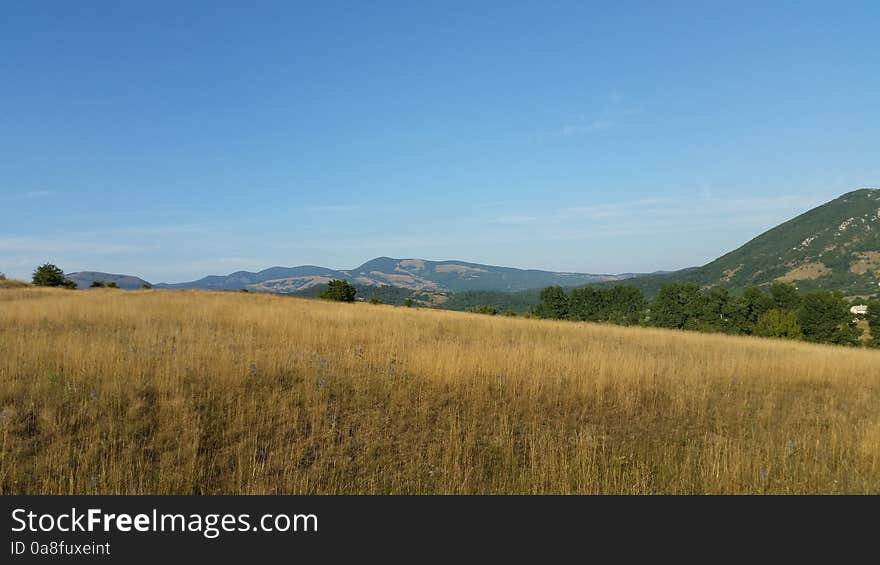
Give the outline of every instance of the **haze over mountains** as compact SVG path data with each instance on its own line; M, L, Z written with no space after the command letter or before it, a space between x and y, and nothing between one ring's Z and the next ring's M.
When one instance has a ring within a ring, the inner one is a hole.
M152 285L156 288L179 289L237 290L244 288L257 292L297 293L328 282L332 279L343 279L360 286L388 286L427 292L453 292L476 291L514 292L554 285L571 287L597 283L633 284L652 295L663 283L675 281L691 282L706 288L716 287L739 288L768 285L774 281L791 282L803 290L822 288L840 290L850 296L875 296L880 294L880 189L859 189L806 212L756 237L739 248L703 266L672 272L643 275L631 273L613 275L528 270L457 261L432 261L417 259L375 258L352 270L336 270L319 266L273 267L257 272L240 271L226 275L213 275L191 282ZM95 280L115 281L121 288L134 289L149 283L137 277L93 272L80 272L67 275L83 288Z

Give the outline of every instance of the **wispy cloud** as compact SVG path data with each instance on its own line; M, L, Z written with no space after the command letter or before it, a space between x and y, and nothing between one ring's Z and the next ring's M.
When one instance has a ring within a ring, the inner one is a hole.
M703 196L667 198L651 198L559 208L542 215L522 215L512 214L494 218L491 223L511 225L528 224L532 231L539 232L544 239L579 239L595 237L646 236L674 233L691 233L708 230L721 226L766 229L827 200L825 196L807 195L784 195L775 197L726 198Z
M303 208L306 212L313 213L347 213L357 211L361 209L361 207L354 205L316 205Z
M32 199L42 198L52 196L56 194L56 190L46 189L39 189L37 190L29 190L24 192L23 195L25 198Z
M490 220L492 223L518 225L531 224L540 222L541 218L537 216L511 215L513 216L503 216Z
M643 108L629 108L625 109L604 112L597 116L589 118L583 115L578 115L568 122L557 128L552 133L552 137L569 137L585 135L596 133L612 129L617 127L623 123L629 118L644 112Z
M45 253L49 254L79 252L100 255L107 255L127 253L155 249L155 246L139 245L121 243L97 241L93 239L87 239L55 236L57 237L0 237L0 252L35 253Z
M556 136L567 137L586 134L610 129L618 125L613 120L607 119L600 119L587 123L574 123L564 125L555 132Z

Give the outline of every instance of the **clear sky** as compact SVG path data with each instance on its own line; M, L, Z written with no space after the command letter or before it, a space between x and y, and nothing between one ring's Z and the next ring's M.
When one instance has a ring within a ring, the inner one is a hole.
M650 271L704 264L778 223L849 190L880 185L880 2L829 2L427 2L114 2L6 2L0 20L0 271L23 278L45 260L70 270L97 270L138 275L154 282L174 282L238 270L306 264L348 269L378 255L462 260L519 267L588 272Z

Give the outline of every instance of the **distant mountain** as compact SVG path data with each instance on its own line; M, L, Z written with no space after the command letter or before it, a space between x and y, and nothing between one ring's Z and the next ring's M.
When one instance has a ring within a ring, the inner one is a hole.
M273 267L257 272L238 271L228 275L211 275L195 281L171 284L159 283L154 288L179 289L236 290L243 288L260 291L271 292L289 292L306 289L312 286L325 283L334 278L344 278L339 271L317 266L306 265L295 267Z
M430 261L419 259L398 259L382 257L370 261L353 270L343 272L349 277L362 284L369 284L369 280L376 284L384 284L422 290L459 291L514 291L545 287L550 285L577 286L597 282L621 279L616 275L553 272L537 270L527 270L456 261Z
M145 285L151 284L140 278L134 276L99 272L82 271L66 274L65 276L77 283L77 288L89 288L94 281L115 282L119 288L128 290L141 289Z
M690 282L705 287L724 287L736 289L754 285L767 285L775 281L790 282L802 290L825 289L839 290L850 296L880 296L880 189L859 189L806 212L756 237L741 247L703 266L661 275L644 276L628 280L626 284L635 284L651 295L665 282L677 281Z
M156 284L156 288L235 290L246 288L256 291L284 293L298 292L326 283L332 279L343 279L361 286L392 286L415 290L442 292L479 291L516 291L543 287L553 285L574 286L626 278L618 275L604 275L527 270L456 261L429 261L421 259L400 259L381 257L367 262L353 270L335 270L316 266L274 267L254 273L242 271L223 276L210 276L191 282L172 284Z

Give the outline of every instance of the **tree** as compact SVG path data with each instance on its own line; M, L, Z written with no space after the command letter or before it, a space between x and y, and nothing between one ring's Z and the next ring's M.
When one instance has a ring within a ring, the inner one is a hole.
M790 339L801 339L803 334L796 314L789 310L775 308L766 312L759 317L756 323L753 334L757 336Z
M324 299L342 302L354 302L357 291L356 288L347 281L338 279L334 279L328 282L328 288L319 295L319 297Z
M705 298L701 319L701 329L705 331L711 331L730 332L734 331L731 322L731 304L732 298L728 288L713 288Z
M414 301L411 297L407 297L404 302L404 306L408 308L410 308L414 306Z
M151 290L153 287L149 284L146 283L142 285L142 289L147 290Z
M91 283L90 288L102 288L106 287L106 285L104 281L100 281L96 280Z
M547 317L562 317L557 315L567 311L567 317L574 320L585 321L603 321L607 319L607 298L605 290L594 286L587 286L573 289L570 298L566 297L561 287L549 287L545 289L546 293L542 292L541 299L547 302L546 310L555 314Z
M625 325L634 325L641 322L646 306L646 301L641 291L638 287L628 285L612 286L607 292L607 297L606 301L607 309L607 315L606 319L614 323Z
M76 288L76 282L66 278L62 269L51 263L46 263L37 267L33 274L32 279L33 284L37 286L61 287L68 288Z
M801 327L805 340L813 342L843 345L857 345L862 330L853 322L853 317L849 310L849 305L840 293L823 290L818 290L805 295L798 316L798 322Z
M745 290L741 296L737 297L732 301L731 308L731 321L732 329L735 333L746 334L753 334L757 321L762 315L773 307L773 299L756 287L750 287Z
M690 283L675 282L662 285L651 306L650 319L651 324L660 327L682 329L696 329L699 324L700 314L705 311L706 298L698 286Z
M770 294L776 309L794 311L798 309L802 300L796 287L790 284L779 282L775 282L771 285Z
M368 303L376 305L376 304L380 304L383 302L375 295L373 295L369 298Z
M872 301L868 303L868 307L866 317L869 327L871 336L871 340L869 343L872 347L876 347L880 348L880 301Z
M540 294L540 302L536 309L537 315L542 318L563 319L568 318L570 304L569 299L562 286L551 286L543 289Z

